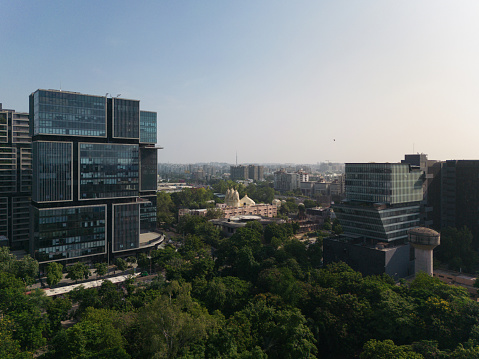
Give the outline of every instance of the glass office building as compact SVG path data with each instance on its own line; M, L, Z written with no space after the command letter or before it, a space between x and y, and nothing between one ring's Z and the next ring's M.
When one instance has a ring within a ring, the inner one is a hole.
M118 138L139 139L140 127L140 116L139 101L135 100L130 100L115 98L113 98L113 137Z
M394 204L421 201L423 194L422 186L423 182L423 172L417 167L412 167L408 164L390 163L348 163L345 168L346 178L346 198L349 200L376 203L383 203Z
M346 177L346 200L339 204L333 206L336 215L345 233L363 237L369 239L387 242L403 241L407 239L407 230L416 227L420 224L420 202L423 197L422 187L424 179L423 171L419 167L398 163L347 163L345 167Z
M3 243L10 246L14 250L29 250L29 225L30 221L29 210L31 198L32 184L32 146L29 131L29 114L3 108L0 102L0 237Z
M156 135L157 137L157 113L155 112L144 111L140 111L140 142L143 143L155 144L157 140Z
M34 233L35 235L33 239L34 247L34 256L39 262L73 258L106 253L106 205L100 205L96 206L89 206L43 209L34 208L33 213Z
M38 90L33 95L33 112L30 111L33 116L33 135L47 134L56 135L81 136L106 137L106 105L107 101L106 97L86 95L77 93L46 90Z
M40 262L60 260L73 260L87 256L103 256L137 250L140 246L141 218L148 222L150 231L156 230L156 203L142 197L156 196L156 175L157 159L156 150L152 145L156 140L156 113L148 112L140 118L140 101L89 95L72 92L49 90L38 90L30 96L31 132L33 136L33 189L32 204L33 220L30 250ZM147 134L144 144L140 139L140 132Z
M130 203L128 204L117 204L113 205L113 250L116 252L138 248L139 244L140 222L139 203Z
M33 152L34 156L33 165L33 175L35 179L32 191L32 200L36 202L72 201L73 197L73 185L72 181L73 165L73 142L47 141L35 141L33 144Z
M140 148L141 173L140 174L141 181L140 182L140 187L141 191L156 191L157 187L157 150L153 148Z
M138 145L123 144L111 144L79 143L80 151L79 159L80 165L79 175L80 177L80 187L79 191L81 200L90 199L110 198L133 197L138 196L139 186L139 149Z

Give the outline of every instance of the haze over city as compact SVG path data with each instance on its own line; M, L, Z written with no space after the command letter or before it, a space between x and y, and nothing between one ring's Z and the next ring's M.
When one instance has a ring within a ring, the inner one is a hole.
M141 100L141 108L158 112L158 144L165 147L158 155L159 162L191 163L212 161L233 163L238 152L238 163L314 163L328 160L334 162L395 162L402 159L404 153L425 152L432 159L477 159L479 73L478 22L479 4L475 2L417 1L404 2L372 0L359 2L333 1L251 1L159 2L103 1L62 2L5 1L1 3L0 41L3 50L0 62L0 101L5 108L28 112L28 95L39 88L117 96Z

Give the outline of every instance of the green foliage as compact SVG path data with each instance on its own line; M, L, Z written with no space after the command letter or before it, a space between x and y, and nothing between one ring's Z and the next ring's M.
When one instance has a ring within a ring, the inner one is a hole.
M116 312L110 310L100 309L88 308L80 322L74 326L58 333L52 341L52 352L54 358L106 358L111 357L127 359L132 357L125 351L126 342L115 322L118 316Z
M176 208L176 209L183 208L197 209L200 208L206 208L214 205L207 202L214 199L213 192L204 188L186 188L181 191L170 194L172 200Z
M452 227L448 227L441 230L441 244L435 251L435 255L440 261L448 264L451 269L457 270L461 269L472 273L479 260L477 253L473 248L473 237L471 231L466 227L459 229Z
M205 219L208 220L222 218L224 217L224 213L223 212L220 208L209 208L205 216Z
M47 278L47 282L50 287L52 287L58 284L63 277L63 265L59 263L55 262L52 262L47 265L46 270Z
M20 359L33 358L32 353L22 352L20 346L19 342L13 338L13 332L14 328L13 321L5 317L0 318L0 358L11 359Z
M256 347L261 348L268 357L281 359L306 358L314 358L317 351L314 336L306 324L306 319L298 309L278 309L273 306L269 305L263 300L258 300L253 302L243 310L235 314L229 321L228 326L240 352L244 350L251 351Z
M96 263L95 266L96 271L96 275L101 277L107 274L108 272L108 265L105 263Z
M122 258L118 258L115 260L115 264L118 270L122 271L122 272L128 269L129 265L127 261Z
M311 208L317 207L318 205L319 204L315 201L310 199L306 199L303 201L303 205L304 205L306 209Z
M279 211L280 214L285 215L292 214L298 212L298 206L294 198L287 198L287 200L282 202Z
M252 286L250 282L234 277L216 277L207 282L205 286L201 290L199 296L211 313L216 310L220 310L227 317L231 315L236 311L241 309L247 303Z
M337 235L342 234L343 232L343 230L341 224L340 224L338 219L335 219L333 222L332 229L333 233Z
M414 352L409 346L396 346L392 340L388 340L380 341L374 339L370 339L364 346L364 351L360 354L360 359L388 359L392 358L399 359L419 359L423 358L423 356Z
M190 297L191 285L187 284L181 285L177 282L173 281L165 288L164 293L151 303L142 308L138 314L138 324L135 338L134 349L138 353L138 357L148 357L177 358L180 353L196 343L206 339L208 332L214 328L217 324L216 318L208 314L209 313Z
M10 251L8 247L0 247L0 271L8 272L23 280L26 285L34 284L35 278L38 274L39 268L38 262L29 255L24 256L22 259L18 260L16 258Z
M58 332L61 328L61 321L67 320L69 317L69 313L73 304L69 298L64 298L60 297L49 301L47 305L46 311L48 315L49 325L49 329L54 333Z
M173 201L169 193L159 191L157 194L157 220L160 225L168 229L175 221L175 217L177 210Z
M274 198L275 192L272 183L268 182L260 182L256 183L249 184L246 188L246 193L251 199L257 203L262 203L271 204Z
M68 273L66 277L76 282L79 280L84 279L88 279L90 275L90 273L89 269L85 263L78 262L73 265L67 268Z

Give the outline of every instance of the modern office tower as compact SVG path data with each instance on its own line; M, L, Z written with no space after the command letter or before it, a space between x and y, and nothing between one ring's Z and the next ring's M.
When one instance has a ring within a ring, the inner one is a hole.
M407 239L407 230L419 225L420 215L420 202L423 197L422 185L423 181L423 173L419 168L408 164L394 163L346 163L346 199L343 203L334 206L335 212L343 228L343 232L363 236L368 239L389 242Z
M344 231L344 235L339 238L332 238L324 241L324 259L326 263L341 260L349 264L355 269L361 271L364 275L387 273L396 278L404 277L412 273L412 262L414 258L407 243L409 229L416 227L420 224L420 203L423 197L423 172L419 167L404 163L347 163L345 167L345 181L346 199L341 203L333 206L336 215Z
M22 249L28 251L29 235L29 210L31 198L32 170L32 155L31 138L29 134L29 122L28 113L19 113L12 110L3 109L0 102L0 244L9 246L14 250Z
M52 90L38 90L30 95L30 128L33 144L33 166L31 252L37 261L74 260L89 256L112 256L132 253L140 248L142 233L154 231L156 227L156 178L157 174L156 133L156 113L140 111L140 101Z

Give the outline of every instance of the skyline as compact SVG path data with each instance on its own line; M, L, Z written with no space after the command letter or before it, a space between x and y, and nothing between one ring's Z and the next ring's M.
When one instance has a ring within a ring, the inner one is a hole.
M108 93L126 98L139 99L141 109L158 112L158 144L165 148L159 152L158 161L162 163L233 162L238 151L238 163L262 163L373 162L399 162L406 153L421 152L436 160L478 158L475 135L479 129L479 107L475 101L479 94L479 47L475 36L479 31L476 16L479 12L479 4L469 1L454 3L443 1L400 2L375 0L358 3L302 1L292 3L280 1L247 2L169 2L87 1L76 3L53 1L47 3L7 1L0 5L4 17L0 25L0 39L4 53L0 65L0 101L5 108L28 112L28 95L38 89L59 89L97 95Z

